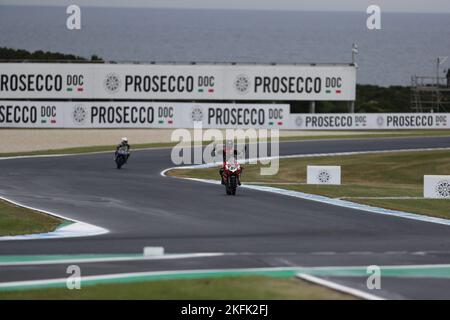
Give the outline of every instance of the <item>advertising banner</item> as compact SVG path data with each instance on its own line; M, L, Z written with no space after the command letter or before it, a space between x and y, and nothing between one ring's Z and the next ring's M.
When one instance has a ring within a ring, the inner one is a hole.
M370 114L291 114L289 104L261 104L243 103L239 104L211 103L152 102L134 101L115 102L93 101L20 101L0 100L0 128L12 127L19 128L110 128L193 128L194 122L202 122L203 128L273 128L287 130L373 130L406 129L450 129L450 113L406 113Z
M0 98L9 99L102 99L115 100L119 99L150 100L257 100L284 101L295 100L318 101L351 101L355 99L356 77L356 67L349 65L256 65L212 64L187 65L175 64L118 64L22 63L0 63Z
M386 129L443 129L450 128L450 117L448 113L375 113L365 114L356 113L354 114L290 114L289 129L312 130L346 130L365 129L369 130Z
M341 166L307 166L307 184L320 184L337 185L341 185Z
M285 128L287 124L285 120L289 118L289 105L273 104L223 104L152 102L81 102L22 101L0 101L0 127L27 128L192 128L195 121L202 122L203 128Z
M450 199L450 175L424 175L424 198L443 199Z

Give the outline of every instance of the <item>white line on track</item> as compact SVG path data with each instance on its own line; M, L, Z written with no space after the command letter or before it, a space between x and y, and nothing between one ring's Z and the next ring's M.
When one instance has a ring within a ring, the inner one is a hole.
M15 266L38 265L65 264L78 263L88 263L111 262L138 261L151 260L161 260L184 259L210 257L223 256L223 253L185 253L181 254L167 254L152 256L142 256L128 257L124 256L120 257L109 257L87 258L71 258L65 259L45 260L23 261L0 262L0 266Z
M368 199L368 200L372 199L376 200L377 199L382 199L401 200L422 200L424 199L435 200L433 199L421 197L405 196L401 196L383 197L356 197L348 196L350 197L345 196L347 197L343 197L333 198L338 200L341 199Z
M99 275L87 276L82 276L82 281L99 280L110 280L128 278L151 276L181 275L192 274L207 274L223 272L256 272L273 271L298 270L300 267L276 267L274 268L252 268L230 269L207 269L185 270L163 271L136 272L130 273L123 273ZM0 288L6 288L26 286L35 286L51 284L66 283L67 278L57 278L55 279L48 279L36 280L20 281L4 282L0 283Z
M423 269L450 268L450 264L429 264L415 265L411 265L405 264L407 265L383 265L379 267L382 269L391 269L400 270L419 269ZM366 269L368 267L366 266L320 266L318 267L304 267L306 268L315 270L319 270L348 269L358 269L362 268Z
M371 300L385 300L384 298L371 294L367 293L363 291L346 286L327 280L311 275L300 273L295 276L298 278L312 283L324 286L337 291L355 296L362 299Z

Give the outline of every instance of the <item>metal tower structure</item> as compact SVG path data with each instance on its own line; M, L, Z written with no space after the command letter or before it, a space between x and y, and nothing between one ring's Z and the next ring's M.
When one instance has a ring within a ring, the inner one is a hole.
M450 78L440 77L440 67L449 57L438 57L436 60L436 77L413 76L411 79L411 109L416 112L446 112L450 107Z

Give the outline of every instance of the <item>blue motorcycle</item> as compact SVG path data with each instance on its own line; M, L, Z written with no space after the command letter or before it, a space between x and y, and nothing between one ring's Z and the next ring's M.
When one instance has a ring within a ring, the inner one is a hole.
M116 152L115 156L115 160L117 167L117 169L121 169L121 168L127 161L129 156L129 152L125 150L120 149Z

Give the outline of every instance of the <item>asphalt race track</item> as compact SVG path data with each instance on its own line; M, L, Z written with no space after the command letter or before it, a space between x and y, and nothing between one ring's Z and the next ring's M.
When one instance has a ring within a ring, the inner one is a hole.
M160 171L173 166L170 157L170 149L133 151L129 162L122 171L115 169L112 153L103 153L58 157L42 157L1 160L0 195L25 205L53 212L109 229L110 233L94 237L38 240L0 241L0 255L107 253L140 253L144 246L163 246L167 253L221 252L226 255L216 257L126 262L103 262L82 264L83 275L160 270L176 270L302 266L345 266L450 264L450 227L443 225L375 214L276 194L240 188L236 197L227 197L222 186L161 176ZM363 139L286 142L280 145L280 155L450 147L450 137L418 138ZM450 298L450 279L403 279L386 280L382 290L376 294L389 298ZM66 265L52 265L12 266L0 266L0 282L66 277ZM365 279L336 279L364 290Z

